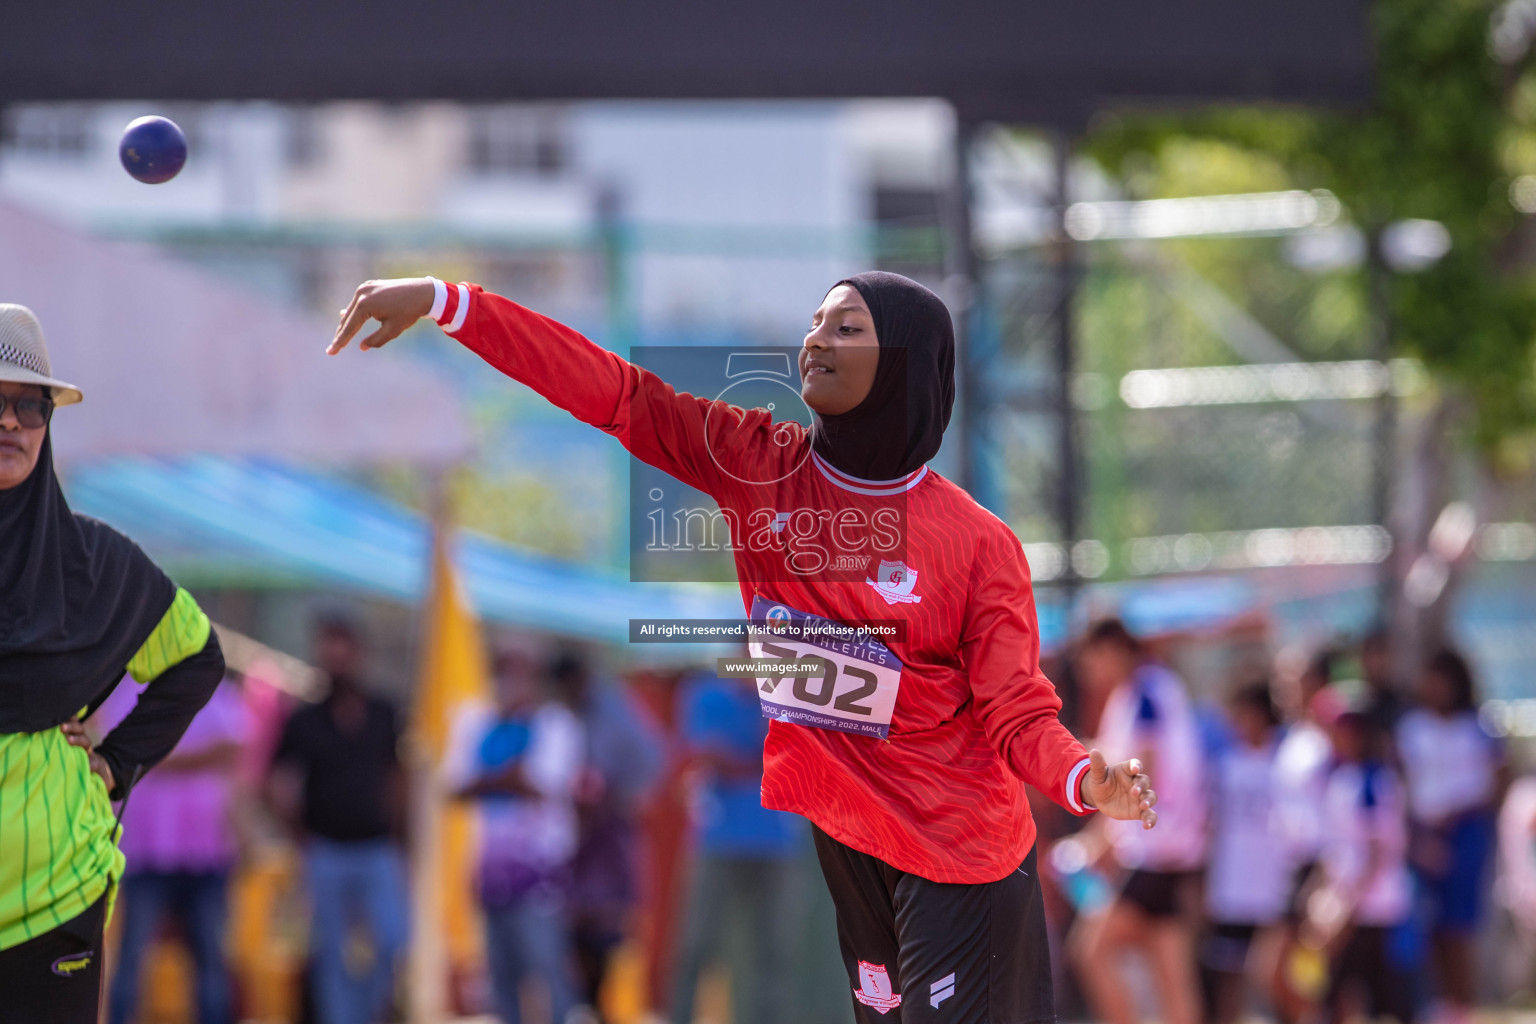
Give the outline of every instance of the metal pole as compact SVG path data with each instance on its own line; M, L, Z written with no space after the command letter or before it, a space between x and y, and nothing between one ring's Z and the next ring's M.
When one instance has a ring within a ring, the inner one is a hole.
M629 226L625 221L622 195L617 186L609 183L599 191L596 209L602 253L608 348L626 358L630 357L635 334L636 320L631 289L633 246ZM627 572L633 580L634 567L629 558L632 537L630 515L634 466L627 452L616 447L612 455L612 479L615 486L613 503L615 519L611 525L609 560L611 565Z
M421 608L413 714L413 741L408 745L407 776L409 813L407 844L413 869L409 887L412 921L412 939L406 964L408 975L407 1019L413 1024L435 1024L443 1018L447 1005L448 953L441 926L444 903L441 889L443 794L437 761L419 733L427 678L424 667L431 635L438 588L449 584L436 573L438 547L448 543L451 519L446 466L435 466L428 470L431 539L426 568L428 579Z
M1371 511L1372 521L1384 528L1391 539L1391 551L1380 564L1377 581L1377 618L1393 637L1395 651L1401 652L1404 646L1399 633L1406 624L1399 622L1399 580L1406 567L1401 560L1410 554L1393 515L1393 502L1396 478L1398 416L1397 401L1388 377L1388 385L1376 399L1372 428L1372 448ZM1375 229L1367 235L1367 277L1371 332L1370 357L1388 367L1392 355L1391 272L1382 250L1380 229Z
M976 321L980 303L979 263L973 237L973 197L970 176L972 150L976 139L978 126L957 110L954 137L952 179L946 193L942 213L945 290L955 318L961 449L957 465L960 483L982 505L997 511L997 496L986 471L985 439L989 400L985 392L983 368L985 357L978 347L981 340Z
M1070 202L1071 139L1065 130L1058 128L1051 133L1054 169L1053 222L1053 273L1052 306L1054 314L1056 368L1058 381L1056 410L1058 417L1058 467L1057 516L1065 562L1060 580L1069 609L1080 581L1073 563L1073 552L1081 530L1081 481L1079 447L1072 386L1075 370L1073 317L1078 274L1076 244L1067 230L1066 217Z

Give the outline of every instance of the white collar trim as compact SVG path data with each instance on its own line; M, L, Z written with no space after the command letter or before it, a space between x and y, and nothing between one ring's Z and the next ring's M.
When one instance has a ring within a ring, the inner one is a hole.
M830 481L843 489L864 495L883 496L893 495L910 490L923 480L929 471L926 465L901 478L879 481L862 479L843 472L835 468L817 453L813 451L812 458L818 470Z

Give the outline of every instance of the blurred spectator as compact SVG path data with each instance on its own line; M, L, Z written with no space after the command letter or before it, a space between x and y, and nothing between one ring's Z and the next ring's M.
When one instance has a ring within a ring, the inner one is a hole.
M1283 845L1277 842L1275 796L1278 713L1266 681L1239 688L1228 707L1234 742L1224 750L1214 765L1211 850L1206 886L1206 908L1212 926L1202 945L1201 959L1208 1018L1216 1024L1234 1024L1244 1013L1249 973L1255 964L1251 955L1257 934L1282 919L1290 895L1292 863Z
M1366 688L1366 704L1362 709L1372 730L1374 742L1390 744L1394 738L1398 722L1409 707L1395 675L1391 633L1386 628L1378 628L1364 637L1360 649L1360 669ZM1393 755L1389 745L1376 751L1376 756L1390 759Z
M544 988L552 1023L563 1024L575 1002L567 912L570 864L576 848L577 825L572 793L583 762L582 727L570 709L542 695L536 662L527 652L510 649L499 652L495 664L496 708L468 708L456 722L445 767L446 779L457 797L478 801L480 824L477 888L484 915L487 959L500 1019L507 1024L521 1022L520 990L525 979L536 979Z
M768 730L751 680L719 678L701 673L680 690L678 716L693 784L698 834L672 1002L673 1024L693 1024L696 988L704 966L723 959L729 973L733 1024L774 1024L785 1019L784 995L790 988L784 962L791 947L796 914L797 851L803 839L803 818L762 807L763 744Z
M585 657L574 651L563 651L552 660L548 672L557 697L578 715L586 737L586 774L578 790L579 842L573 866L573 937L580 971L582 1000L601 1012L600 996L612 956L625 937L638 899L639 809L658 778L663 764L663 741L641 707L617 683L596 681Z
M268 781L268 795L274 809L302 838L311 915L310 948L312 988L320 1024L369 1024L385 1014L393 994L396 963L408 941L406 881L399 839L403 825L404 780L397 752L399 733L394 708L365 691L360 677L365 651L359 624L344 614L328 613L316 623L316 661L331 685L321 703L297 707L285 724ZM366 947L356 939L366 935Z
M1098 744L1111 758L1141 757L1158 793L1158 827L1147 832L1138 821L1100 821L1094 827L1107 829L1115 861L1127 874L1119 894L1104 912L1080 918L1071 939L1077 975L1095 1009L1110 1024L1136 1024L1138 1017L1119 961L1126 951L1141 950L1150 961L1164 1020L1172 1024L1194 1024L1200 1017L1195 941L1194 886L1205 855L1205 802L1201 735L1182 682L1173 672L1151 660L1140 643L1119 620L1109 619L1092 627L1079 648L1079 669L1090 690L1113 689L1103 713Z
M1304 915L1304 899L1321 855L1325 826L1324 815L1328 778L1333 766L1332 739L1327 726L1339 712L1337 693L1329 688L1339 656L1328 649L1313 657L1298 677L1291 698L1292 717L1278 745L1275 763L1276 838L1290 866L1291 878L1285 919L1274 962L1271 991L1281 1021L1296 1021L1310 1010L1326 978L1315 951L1297 947L1298 927ZM1310 968L1298 971L1298 964Z
M237 858L235 770L250 729L238 683L226 679L193 721L171 754L133 790L132 798L124 808L121 847L128 861L118 901L123 927L110 998L111 1024L127 1024L137 1009L143 958L166 921L177 920L192 958L197 1024L232 1024L234 1018L229 971L224 956L228 878ZM122 717L133 705L133 689L121 686L100 712L104 719Z
M1331 729L1336 766L1329 776L1324 805L1324 837L1321 853L1322 879L1307 899L1307 917L1302 927L1302 941L1310 947L1329 951L1331 962L1327 1001L1328 1020L1338 1024L1362 1014L1368 1018L1391 1016L1405 1024L1412 1024L1415 1008L1414 986L1394 940L1410 913L1411 881L1407 865L1407 820L1402 786L1394 769L1371 753L1372 722L1363 711L1348 711L1338 716Z
M1298 678L1291 719L1279 744L1276 755L1276 793L1278 830L1296 870L1296 889L1316 864L1321 846L1323 800L1332 758L1332 741L1327 729L1320 720L1319 705L1329 703L1334 697L1325 690L1330 685L1337 654L1325 650L1314 657Z
M1476 931L1483 921L1488 869L1493 854L1495 813L1504 783L1503 746L1483 730L1477 713L1473 679L1469 666L1459 654L1449 649L1437 652L1426 666L1418 695L1418 706L1403 716L1397 729L1397 745L1405 775L1411 826L1410 859L1422 893L1428 898L1438 994L1445 1005L1447 1024L1461 1024L1468 1019L1475 994L1473 948Z

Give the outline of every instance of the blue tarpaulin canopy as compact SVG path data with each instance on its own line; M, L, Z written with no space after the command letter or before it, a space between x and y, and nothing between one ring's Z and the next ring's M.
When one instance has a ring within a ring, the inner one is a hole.
M132 537L178 580L193 586L309 587L342 589L409 604L419 603L427 585L430 526L426 517L355 485L270 460L191 457L174 459L117 459L74 466L64 483L73 509L102 519ZM487 621L613 643L626 642L630 618L741 618L742 608L736 588L695 584L633 583L620 573L573 564L467 532L460 534L453 554L476 613Z

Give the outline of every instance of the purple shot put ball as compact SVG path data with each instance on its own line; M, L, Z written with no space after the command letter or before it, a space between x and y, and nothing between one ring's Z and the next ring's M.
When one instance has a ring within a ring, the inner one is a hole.
M184 166L187 155L187 143L182 130L171 120L158 116L148 116L135 119L125 129L119 145L119 155L123 166L132 177L144 183L153 184L164 183L175 177Z

